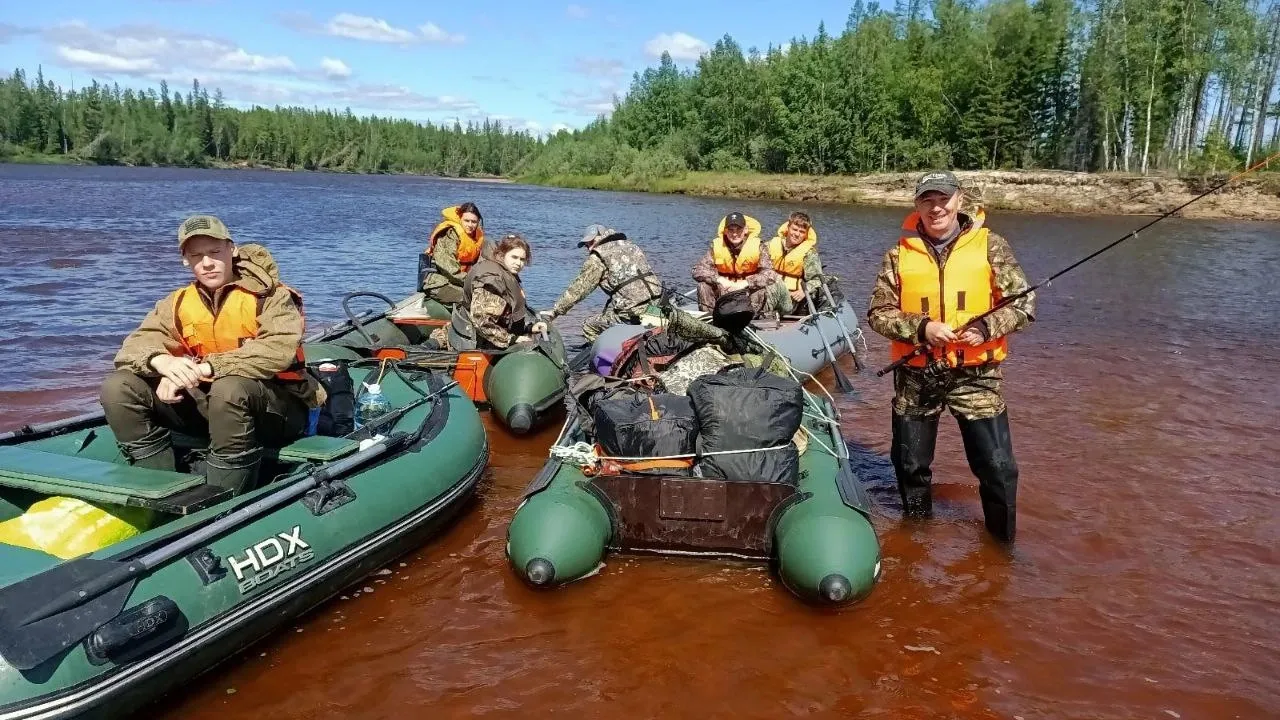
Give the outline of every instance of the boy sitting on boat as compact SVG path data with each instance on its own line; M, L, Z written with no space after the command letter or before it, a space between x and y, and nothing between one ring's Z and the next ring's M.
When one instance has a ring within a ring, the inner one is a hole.
M301 345L304 323L300 294L280 281L276 264L265 247L254 244L236 246L224 222L210 215L195 215L179 226L178 239L184 266L191 270L194 281L164 297L124 341L114 361L116 369L102 385L101 400L108 422L125 458L132 464L146 468L175 471L171 431L210 439L205 471L208 483L239 493L253 488L264 445L283 446L304 434L310 409L323 406L325 391L305 369Z

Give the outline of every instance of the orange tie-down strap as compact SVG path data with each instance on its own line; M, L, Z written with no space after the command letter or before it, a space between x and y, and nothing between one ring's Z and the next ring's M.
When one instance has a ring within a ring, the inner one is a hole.
M626 471L634 472L659 469L669 469L678 470L691 468L695 462L693 458L630 460L613 458L604 454L602 447L597 444L594 449L600 461L598 466L583 468L582 472L587 476L602 475L616 475Z

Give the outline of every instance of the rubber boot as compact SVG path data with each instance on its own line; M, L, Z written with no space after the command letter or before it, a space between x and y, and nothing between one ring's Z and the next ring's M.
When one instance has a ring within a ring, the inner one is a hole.
M228 489L235 495L251 490L256 486L257 476L262 454L261 447L229 456L220 455L209 451L206 460L206 480L208 484Z
M994 417L980 420L958 420L970 469L979 480L979 491L987 530L997 540L1007 543L1013 542L1016 530L1016 497L1019 472L1014 456L1007 411Z
M932 515L931 481L932 477L931 465L934 457L939 417L935 415L926 417L905 416L894 413L892 421L892 436L891 459L894 466L905 518L926 518Z
M117 442L123 456L132 466L156 470L160 470L172 472L176 471L176 465L175 454L172 445L172 437L170 431L165 428L156 428L147 435L137 441Z

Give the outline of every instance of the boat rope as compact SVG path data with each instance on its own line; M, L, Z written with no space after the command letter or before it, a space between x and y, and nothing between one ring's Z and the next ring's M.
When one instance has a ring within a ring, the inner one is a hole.
M689 460L707 457L762 452L783 449L794 444L789 442L769 447L752 448L659 456L636 457L599 455L594 445L582 441L566 446L551 446L549 453L552 458L582 467L597 466L601 460L624 462L637 462L671 460Z
M790 361L783 355L775 351L776 355L795 381L803 386L805 381L800 378L800 374L811 380L819 387L830 402L830 408L834 411L836 406L834 398L823 384L812 375L806 372L796 369ZM802 387L802 392L807 400L812 404L814 408L825 415L825 409L815 400L810 392ZM746 332L757 342L768 347L773 348L766 343L751 329L747 327Z

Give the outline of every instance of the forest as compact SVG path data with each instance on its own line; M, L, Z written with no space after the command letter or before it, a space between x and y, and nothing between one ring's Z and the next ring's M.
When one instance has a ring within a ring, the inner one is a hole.
M220 163L368 173L414 173L456 177L508 175L543 144L529 133L512 131L495 122L446 127L378 117L357 117L352 112L296 108L228 108L219 90L212 95L195 80L186 94L171 90L166 83L142 92L94 83L71 92L55 86L38 71L33 79L17 69L10 77L0 79L0 160L58 156L68 160L94 163L202 167Z
M201 166L226 163L359 172L404 172L453 176L513 176L536 181L577 176L662 179L693 171L784 173L819 175L905 171L934 167L1206 175L1244 166L1280 148L1280 102L1273 102L1280 63L1280 0L990 0L986 2L901 0L890 10L857 0L839 36L819 25L816 34L764 49L745 49L727 34L692 66L682 67L669 57L637 74L609 116L544 139L491 122L444 126L320 109L229 107L218 90L211 95L196 81L185 94L167 86L141 91L96 83L69 92L21 69L0 81L0 160L49 155L102 164Z
M947 0L899 2L891 11L858 0L838 37L819 25L816 35L779 47L745 50L727 34L689 70L682 69L668 57L634 77L629 90L610 117L553 138L523 169L532 179L580 175L655 178L692 170L828 175L902 171L941 166L972 170L1035 169L1185 174L1222 172L1276 152L1280 103L1272 102L1280 60L1280 4L1272 0L997 0L981 3Z

